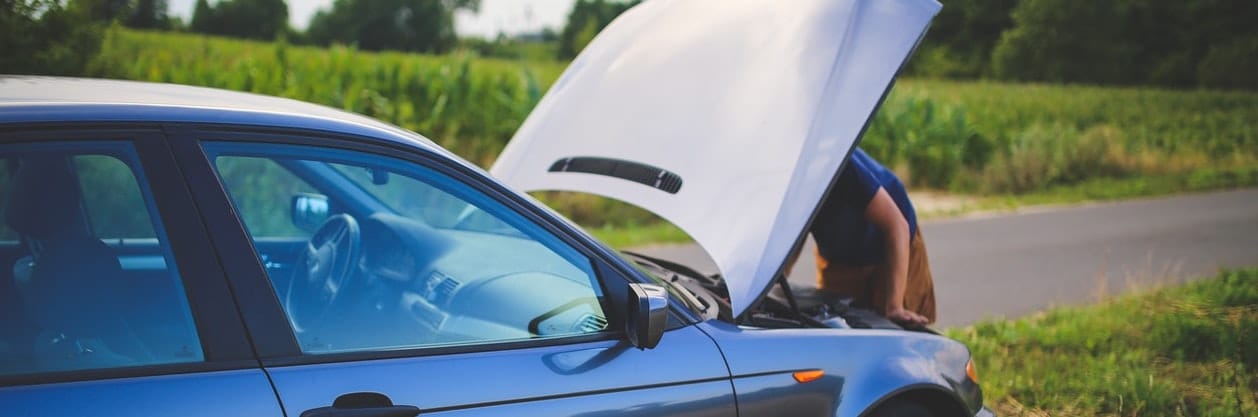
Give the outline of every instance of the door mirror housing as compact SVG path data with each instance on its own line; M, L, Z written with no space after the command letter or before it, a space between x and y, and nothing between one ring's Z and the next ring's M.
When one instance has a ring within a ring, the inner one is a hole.
M630 283L628 294L628 318L626 322L626 333L634 346L640 349L647 349L654 348L659 342L667 325L668 311L668 299L667 292L663 287L651 284Z
M301 193L292 197L291 212L291 216L293 224L300 229L310 232L317 230L329 217L330 211L330 205L327 197L319 194Z

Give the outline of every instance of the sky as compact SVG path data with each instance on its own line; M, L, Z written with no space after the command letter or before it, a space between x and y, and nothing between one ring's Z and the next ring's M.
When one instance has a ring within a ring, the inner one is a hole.
M575 0L482 0L479 14L461 11L456 14L456 31L463 36L479 36L487 38L496 37L500 32L511 35L527 32L536 32L545 27L550 27L556 30L561 30ZM329 8L333 0L288 0L290 23L295 28L304 29L313 15L320 9ZM196 0L169 0L170 14L181 17L185 22L191 21L191 16Z

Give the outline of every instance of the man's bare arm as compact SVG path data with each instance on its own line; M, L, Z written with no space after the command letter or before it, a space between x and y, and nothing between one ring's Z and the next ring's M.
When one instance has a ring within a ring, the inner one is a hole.
M903 302L906 290L909 259L909 249L911 236L909 224L894 201L884 188L880 187L866 208L865 217L883 232L888 270L888 282L884 313L890 319L905 324L922 325L927 322L927 318L904 309Z

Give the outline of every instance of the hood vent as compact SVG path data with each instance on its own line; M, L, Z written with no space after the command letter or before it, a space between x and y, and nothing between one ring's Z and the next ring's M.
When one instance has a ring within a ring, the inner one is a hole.
M681 188L683 182L680 176L675 173L653 166L637 162L610 158L596 157L566 157L555 162L549 167L548 172L571 172L601 175L618 178L646 185L675 195Z

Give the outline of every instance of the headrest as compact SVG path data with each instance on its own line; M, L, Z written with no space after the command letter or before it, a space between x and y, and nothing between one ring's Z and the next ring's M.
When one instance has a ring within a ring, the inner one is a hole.
M41 155L23 157L18 169L12 176L9 193L5 197L5 221L11 228L19 233L35 239L44 239L56 237L75 230L83 231L78 181L69 168L69 162L65 155Z

